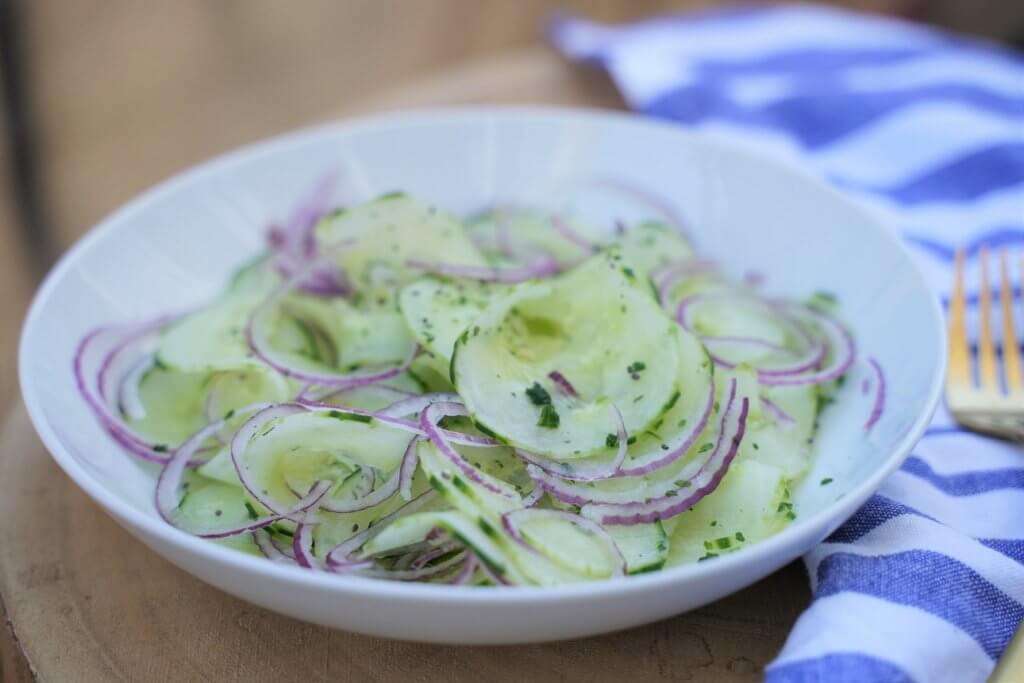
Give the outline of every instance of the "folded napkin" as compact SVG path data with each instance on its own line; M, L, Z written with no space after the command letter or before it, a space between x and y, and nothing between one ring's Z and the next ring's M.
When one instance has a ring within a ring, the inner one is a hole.
M747 7L690 15L669 16L615 28L565 16L552 22L552 42L570 58L602 65L614 79L631 108L735 138L774 154L798 158L889 219L902 233L939 296L948 301L954 248L964 246L968 257L968 282L978 283L977 251L980 245L1024 245L1024 58L1008 50L895 20L803 6L768 8ZM985 680L1024 616L1024 449L963 432L942 409L906 463L853 518L805 558L814 598L765 676L770 683L797 681L948 681L959 683ZM977 288L968 302L976 310Z

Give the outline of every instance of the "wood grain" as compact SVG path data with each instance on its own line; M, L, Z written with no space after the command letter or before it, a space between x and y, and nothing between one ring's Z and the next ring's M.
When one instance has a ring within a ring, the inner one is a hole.
M34 435L20 406L5 423L0 442L0 548L16 550L0 557L0 591L26 657L42 681L395 681L418 680L479 681L649 680L698 681L754 681L780 647L793 621L808 599L804 570L795 564L754 586L705 608L652 625L602 637L546 645L472 648L401 643L335 631L280 616L230 597L178 570L127 535L60 472Z

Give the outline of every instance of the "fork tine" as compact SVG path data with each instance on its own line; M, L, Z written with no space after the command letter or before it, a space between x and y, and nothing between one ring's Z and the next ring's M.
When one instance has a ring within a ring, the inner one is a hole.
M996 356L992 332L992 306L988 262L988 248L983 246L980 251L981 281L979 305L981 320L979 343L979 385L982 389L998 392L999 386Z
M1000 251L1000 300L1002 312L1003 344L1003 352L1004 368L1007 393L1012 394L1021 391L1024 386L1024 381L1021 374L1021 358L1014 326L1013 304L1008 251L1005 247Z
M949 351L946 386L948 391L958 387L970 386L971 382L971 373L969 353L967 341L965 317L964 270L964 252L960 248L956 253L954 285L950 305L948 331L948 345Z

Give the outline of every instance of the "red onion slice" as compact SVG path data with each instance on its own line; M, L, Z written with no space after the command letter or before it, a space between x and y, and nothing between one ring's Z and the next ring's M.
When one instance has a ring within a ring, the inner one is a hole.
M731 401L723 420L723 428L712 454L693 477L688 478L689 484L684 490L693 492L681 497L678 490L670 494L640 502L621 504L593 503L583 507L582 514L603 524L632 525L651 522L669 518L690 508L717 488L734 458L744 435L750 401L744 396L737 411Z
M354 512L372 507L385 501L401 491L403 496L407 500L411 498L410 489L418 461L416 446L420 437L413 437L407 446L399 465L388 479L378 488L372 491L363 497L344 501L325 500L321 505L322 509L336 513Z
M543 487L538 485L535 485L532 491L528 495L523 498L523 503L524 507L529 508L535 507L540 502L544 495L545 491Z
M808 342L808 347L804 354L787 366L762 368L757 369L759 383L768 386L786 386L823 383L835 380L846 372L855 359L855 345L852 337L845 327L830 316L809 307L785 302L762 300L743 295L720 294L716 295L698 295L681 300L677 308L677 321L685 329L692 331L689 318L690 311L695 306L713 299L741 301L743 305L757 305L769 308L782 317L796 334ZM706 336L701 340L712 347L716 342L757 344L763 347L771 342L754 338L720 337ZM819 340L807 331L799 318L809 319L823 331L824 340ZM731 363L712 355L715 364L733 367ZM832 355L827 367L821 367L826 355Z
M436 577L455 568L465 564L467 555L471 554L463 550L442 561L428 566L424 566L414 569L380 570L364 570L359 573L364 576L393 580L406 581L413 581Z
M229 447L232 463L242 485L251 497L272 513L283 515L286 508L279 502L271 499L263 493L261 487L252 480L249 470L244 461L244 452L259 430L269 421L305 412L307 408L297 404L278 404L264 407L249 418L239 429L231 440Z
M582 459L575 461L564 461L554 460L520 449L515 449L515 453L523 460L563 479L586 482L608 479L619 474L628 452L628 435L621 412L615 405L611 404L611 411L616 424L616 440L617 446L615 454L611 459L595 462L591 459Z
M337 182L337 172L331 172L323 176L305 196L301 198L283 225L271 227L268 232L268 243L275 253L274 266L287 279L296 274L307 262L316 258L318 251L314 232L316 225L328 212L331 207L330 200ZM334 264L322 263L303 275L297 286L308 293L323 296L344 296L351 293L351 284Z
M578 399L579 395L572 384L561 372L554 370L547 375L552 381L555 386L562 394L572 398Z
M676 286L683 280L698 274L718 271L718 263L706 259L694 258L686 260L668 263L652 272L651 277L658 294L658 299L662 306L667 306L671 300L671 295Z
M440 402L461 403L461 398L457 393L434 393L411 396L393 403L377 411L382 415L397 417L404 417L410 415L418 415L428 406L434 403Z
M620 576L626 573L626 561L614 540L602 527L591 520L569 512L558 510L536 509L520 509L505 513L502 517L502 525L512 538L525 547L535 553L540 552L522 535L521 526L532 519L554 519L569 522L600 542L604 546L613 560L613 569L612 576Z
M319 568L320 564L318 559L314 555L312 551L312 545L313 541L312 534L314 526L304 517L297 525L293 537L293 549L295 561L298 565L308 569L312 569ZM326 482L329 486L331 482Z
M264 529L258 529L252 533L254 542L268 560L285 564L295 564L294 557L285 553L275 544L272 536Z
M886 396L886 383L885 376L881 367L875 358L870 357L866 360L874 372L876 377L875 386L875 394L871 411L864 427L865 431L870 431L877 423L884 411Z
M666 495L668 491L681 488L677 482L688 481L697 475L713 455L712 451L704 453L698 452L694 459L684 464L682 469L664 481L653 483L643 479L636 480L636 487L610 492L582 483L567 480L548 472L533 464L527 466L528 474L538 487L545 490L558 500L575 505L584 505L592 503L604 503L616 505L637 502ZM657 469L661 469L678 460L690 450L704 431L713 409L714 393L712 389L710 402L701 426L687 431L687 435L682 441L691 445L671 451L674 456L670 462L663 464ZM733 378L729 384L728 394L719 428L718 441L726 426L726 417L733 408L737 391L737 382ZM637 469L645 470L628 476L641 476L657 470L648 470L649 464ZM619 476L626 476L623 471ZM675 441L681 440L678 435Z
M403 411L409 406L422 406L417 412L434 403L460 403L460 399L454 394L429 394L409 400L408 404L396 407L394 403L379 411L370 411L311 400L300 399L295 402L308 409L320 412L331 411L373 418L391 427L420 436L426 436L417 420L411 420L396 416L400 414L408 414ZM497 447L502 445L493 438L466 434L452 430L440 429L441 433L452 443L477 447ZM440 397L448 396L456 398L452 402Z
M160 516L171 525L176 525L173 514L180 504L180 497L179 493L184 472L191 459L205 441L212 437L223 427L226 420L220 420L209 424L198 431L177 449L161 470L157 482L155 493L155 503ZM319 482L306 496L302 498L290 509L278 510L265 505L273 514L258 519L240 526L209 532L194 534L206 538L222 538L241 534L265 527L274 522L307 512L312 507L320 502L330 489L330 482ZM267 404L254 404L237 410L236 415L244 415L254 413L257 417L276 408ZM254 496L262 504L263 500Z
M714 351L729 347L750 348L788 355L797 355L798 357L785 366L776 366L758 369L759 376L791 375L804 372L819 366L827 353L827 346L809 334L797 320L781 311L778 306L769 301L756 298L750 295L722 293L718 294L700 294L681 299L676 310L676 320L685 330L693 332L690 315L695 307L712 302L718 302L722 305L731 305L756 306L764 308L784 322L792 335L804 341L806 348L803 352L796 352L783 346L759 338L733 335L701 336L701 340L705 343L713 360L717 366L732 370L736 364L723 358Z
M453 463L458 470L468 478L484 488L496 494L510 498L514 495L496 486L485 478L457 452L452 448L450 442L437 426L440 419L446 416L469 416L465 406L460 403L433 403L424 409L420 417L420 426L426 436L438 449L441 453Z
M415 344L406 359L395 368L361 373L340 373L328 370L318 371L307 370L295 367L286 360L281 358L271 346L265 331L265 318L272 310L275 304L295 288L311 270L315 269L322 261L334 255L351 242L343 241L331 246L328 252L321 260L313 263L293 277L279 286L254 310L246 325L246 337L249 346L259 359L273 369L285 376L307 384L349 389L370 385L396 377L405 372L420 349Z
M462 569L450 579L449 583L453 585L466 585L471 581L476 571L478 563L475 556L471 553L467 553L464 562Z
M766 397L761 397L760 399L763 410L771 415L780 428L784 430L789 430L796 424L796 420L775 403Z
M230 442L230 453L235 469L244 488L258 502L273 513L282 514L283 506L281 502L269 499L252 479L244 460L244 452L257 432L269 421L307 412L338 412L374 418L386 425L403 429L407 422L381 416L371 412L328 405L308 405L295 403L264 406L242 425ZM397 468L383 485L376 489L369 491L366 495L349 500L336 500L328 498L321 503L323 509L330 512L339 513L353 512L366 509L382 502L399 492L408 500L411 496L411 485L418 461L415 445L419 437L418 433L410 441Z
M535 481L542 482L542 486L552 485L558 487L558 483L553 483L553 478L581 481L593 481L614 476L635 476L647 474L667 466L684 456L692 447L707 425L713 411L715 390L713 382L709 382L707 394L699 413L687 416L685 426L664 443L645 451L636 450L623 456L614 472L607 476L595 476L607 472L608 464L580 467L585 461L571 463L572 470L568 472L564 462L554 461L518 450L516 452L521 458L534 465L543 472L536 472ZM628 442L619 434L619 447ZM616 459L620 458L617 452Z
M94 346L101 337L118 332L120 328L110 327L99 327L87 334L80 342L73 361L73 371L78 391L107 432L123 447L131 453L147 461L163 465L170 460L171 454L166 446L157 445L134 432L121 418L114 413L93 387L86 376L85 366L86 357L91 354ZM188 463L188 467L196 467L203 464L204 460L193 460Z
M440 545L432 547L425 551L415 558L410 564L410 569L419 569L425 566L429 563L447 554L454 552L461 547L456 543L451 541L445 541Z
M266 364L284 376L309 384L350 389L369 385L396 377L406 371L418 353L419 347L414 345L407 357L396 367L372 372L340 373L327 370L321 371L304 370L291 365L285 360L281 359L271 347L265 333L263 317L269 312L270 308L283 294L280 288L277 293L272 295L256 310L247 323L246 330L247 341L252 351ZM289 290L294 284L294 280L288 283Z
M803 313L812 318L821 326L828 340L825 344L829 351L830 358L828 364L814 372L794 374L770 374L758 371L759 381L762 385L777 386L787 386L813 384L819 384L836 380L847 372L856 358L855 343L851 334L843 325L829 316L811 309L803 309ZM787 307L796 307L792 305L783 305Z

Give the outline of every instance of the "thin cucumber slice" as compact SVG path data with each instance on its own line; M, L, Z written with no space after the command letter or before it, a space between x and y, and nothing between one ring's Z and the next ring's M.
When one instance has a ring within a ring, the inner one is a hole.
M145 409L145 416L141 419L126 417L126 421L133 430L157 443L171 446L179 444L207 423L204 412L204 392L210 377L203 373L186 373L158 367L151 368L139 382L138 394Z
M200 534L243 525L250 520L250 512L246 505L246 498L241 488L214 481L205 480L200 477L192 477L186 482L185 493L173 517L175 526L194 534ZM239 536L216 540L219 544L255 554L260 554L248 533Z
M672 527L668 566L713 558L775 534L789 522L788 514L793 508L788 502L786 480L783 471L776 467L750 460L734 461L718 488L688 511L670 520Z
M295 501L307 492L315 482L326 479L335 483L328 497L339 500L350 499L344 484L356 469L372 468L384 478L398 466L410 438L408 433L384 425L371 418L363 419L343 413L306 412L272 420L257 433L244 452L243 462L252 480L270 499L278 501Z
M522 522L518 529L524 540L539 553L559 567L578 577L605 578L612 576L622 560L614 555L607 546L579 527L563 517L535 515Z
M583 244L601 245L606 237L589 224L566 217L554 218L551 214L535 210L511 207L502 207L474 217L466 224L470 236L492 263L501 264L522 259L539 252L552 256L562 263L571 263L589 255L590 251ZM554 227L554 220L561 220L568 230L560 231ZM577 241L566 235L578 236Z
M795 479L803 475L809 468L819 406L819 388L814 385L794 385L796 386L761 387L759 399L753 401L759 405L758 413L748 420L747 433L741 445L737 456L738 460L753 460L781 468L787 479ZM765 401L769 401L777 413L766 408Z
M604 528L614 540L626 561L626 570L628 574L637 574L657 570L664 566L669 557L669 538L660 520L653 523L624 526L618 525L605 525Z
M486 265L484 258L468 237L462 223L453 215L401 193L394 193L332 215L322 221L316 228L316 237L321 244L330 245L352 240L352 245L341 249L339 256L340 263L364 301L371 305L389 306L394 289L421 276L423 271L408 267L411 260L437 261L452 264L479 266Z
M492 303L457 343L451 367L454 383L476 422L515 446L560 459L581 457L606 447L607 435L617 431L613 405L621 412L628 433L641 432L660 415L675 390L680 360L678 327L666 317L634 270L612 250L552 281L519 285L508 295ZM557 371L571 382L579 397L568 396L558 390L549 375Z
M471 327L474 321L495 298L508 292L509 286L491 283L426 277L417 280L404 287L399 293L399 306L407 326L421 346L437 355L443 363L449 363L455 342L462 333Z
M621 251L625 261L649 273L670 263L685 261L693 257L693 250L679 230L662 223L652 222L645 222L630 227L615 243Z

